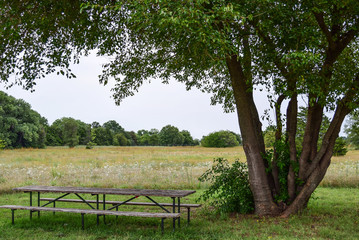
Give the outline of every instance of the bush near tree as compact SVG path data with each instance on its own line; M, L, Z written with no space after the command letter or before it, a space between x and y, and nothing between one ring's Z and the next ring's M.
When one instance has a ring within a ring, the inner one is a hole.
M252 213L254 210L254 204L253 195L250 188L248 170L247 165L236 160L231 166L226 159L218 158L214 159L212 167L199 177L199 182L209 182L210 184L209 188L198 198L201 200L208 201L210 205L215 207L220 213L230 213L235 212L244 214L245 213Z
M201 141L201 145L204 147L214 147L219 148L230 147L239 146L239 142L238 142L236 134L230 131L218 131L216 132L211 133L207 136L204 136Z

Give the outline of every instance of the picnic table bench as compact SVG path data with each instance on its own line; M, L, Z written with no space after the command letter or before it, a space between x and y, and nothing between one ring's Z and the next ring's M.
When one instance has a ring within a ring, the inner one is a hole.
M180 199L196 192L192 190L163 190L141 189L128 189L106 188L63 187L52 186L27 186L23 187L12 189L16 191L30 192L30 206L8 205L0 206L2 208L11 209L12 213L12 222L14 225L14 214L15 210L29 210L31 220L33 212L37 212L39 217L41 211L76 213L82 214L82 227L84 230L84 214L92 214L97 215L97 224L99 224L99 216L103 216L105 221L105 215L124 216L160 218L161 218L161 230L164 231L164 220L167 218L173 218L173 230L175 229L176 221L178 221L178 226L180 227L181 208L188 208L188 224L190 221L190 208L200 207L200 204L181 204ZM149 212L117 211L121 205L154 206L161 208L164 212L158 213ZM84 203L91 208L89 209L73 208L56 208L56 202ZM114 195L133 196L125 201L110 201L106 200L106 195ZM151 197L168 197L172 198L172 203L159 203ZM41 198L41 193L62 193L62 195L56 198ZM80 194L90 194L96 196L96 200L85 200ZM145 197L151 202L133 202L131 201L141 196ZM33 206L33 192L37 192L37 206ZM79 199L69 199L63 198L73 193ZM102 201L99 200L99 195L103 195ZM47 201L44 205L39 204L42 201ZM172 212L166 208L165 207L172 207ZM54 207L45 207L52 203ZM112 206L106 209L106 205L110 205ZM100 210L100 203L102 206L103 210ZM96 203L96 206L91 205Z

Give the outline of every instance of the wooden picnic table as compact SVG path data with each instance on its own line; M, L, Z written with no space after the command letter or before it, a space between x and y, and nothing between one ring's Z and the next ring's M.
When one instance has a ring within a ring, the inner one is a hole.
M25 187L14 188L13 191L32 192L40 192L63 193L80 193L96 195L98 194L125 195L148 196L176 197L179 198L187 196L196 192L195 190L167 190L145 189L130 189L108 188L99 188L77 187L73 187L51 186L23 186Z
M26 192L30 193L30 207L33 207L33 192L37 193L37 198L38 216L40 216L40 212L48 205L52 203L55 209L55 202L82 202L88 205L93 210L100 210L98 205L103 204L103 213L114 209L118 210L121 205L129 205L132 203L145 206L148 203L136 203L130 201L142 196L150 200L153 206L157 206L173 217L173 228L175 228L175 222L178 221L178 225L180 228L180 214L182 205L180 199L184 197L197 192L193 190L173 190L139 189L100 188L78 187L45 186L25 186L21 187L15 188L12 190ZM133 196L125 201L118 201L114 203L114 201L106 201L106 195L112 195ZM49 199L42 199L40 195L42 193L58 193L63 194L58 197ZM168 197L172 198L172 203L160 203L151 197ZM96 201L92 200L85 200L80 194L90 194L96 196ZM77 195L78 199L65 199L63 198L71 194ZM188 212L188 224L189 222L189 209L191 204L187 204ZM172 213L164 206L168 206L172 207ZM32 218L32 213L37 211L35 210L30 210L30 218ZM39 201L47 201L46 204L41 205ZM110 214L102 214L105 222L105 215L112 215ZM97 224L99 224L99 215L97 215ZM98 195L103 195L101 202ZM106 205L110 205L112 206L106 209ZM144 213L143 216L145 217L149 213ZM97 206L91 206L94 202ZM137 216L142 214L136 212ZM77 209L83 211L85 209ZM162 217L161 212L159 216ZM163 222L162 227L163 229Z

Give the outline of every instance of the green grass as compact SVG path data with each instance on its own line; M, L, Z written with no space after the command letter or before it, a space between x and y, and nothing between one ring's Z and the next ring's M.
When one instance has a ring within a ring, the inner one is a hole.
M118 221L111 217L108 225L96 226L96 216L86 216L86 229L81 231L81 216L76 214L56 213L55 217L50 213L42 213L41 218L34 217L30 222L28 212L17 210L15 216L15 225L11 225L11 210L0 209L0 239L144 239L359 239L359 151L349 151L346 156L333 158L325 178L309 203L308 210L287 219L275 218L259 218L254 215L219 216L210 210L210 206L204 206L193 213L191 226L185 226L185 221L182 221L182 228L172 232L170 219L165 221L165 235L160 235L160 219L120 217ZM0 205L9 204L28 205L30 195L22 193L13 193L11 188L33 184L68 186L147 188L176 189L196 189L197 193L182 201L193 203L208 185L198 181L198 177L211 166L213 159L217 157L227 158L231 162L236 159L245 160L242 147L220 149L193 147L97 147L91 150L86 150L82 147L71 149L70 148L23 149L0 151ZM137 208L129 207L126 209L137 210ZM69 208L77 205L67 204Z
M252 239L359 239L358 215L359 211L359 189L343 188L326 188L320 187L315 194L315 198L311 199L307 210L299 214L286 219L278 218L262 218L252 215L242 215L220 216L209 210L206 206L193 212L191 226L186 226L184 218L182 222L182 227L173 233L170 220L165 220L165 234L161 235L159 219L120 217L117 222L115 217L107 217L108 224L104 225L101 217L101 225L97 226L95 216L85 216L85 230L81 231L81 219L80 214L58 213L54 216L50 213L42 213L39 219L35 213L32 221L30 221L28 212L18 210L15 214L15 225L11 225L11 210L0 210L0 239L122 239ZM0 204L28 204L29 195L24 193L0 194ZM200 193L186 199L187 202L194 202Z

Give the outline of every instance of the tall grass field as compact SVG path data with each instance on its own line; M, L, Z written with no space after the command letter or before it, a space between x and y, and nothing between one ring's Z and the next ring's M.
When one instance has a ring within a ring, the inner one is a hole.
M288 219L272 218L260 218L254 215L241 215L221 216L213 212L210 206L203 202L203 207L194 211L190 227L185 225L172 233L170 220L167 220L165 234L161 236L158 219L128 218L110 219L109 223L96 226L96 216L86 216L86 229L81 231L81 217L73 214L62 214L42 213L41 218L30 221L26 211L16 211L15 225L11 225L11 211L0 209L0 239L159 239L320 239L359 239L359 151L349 151L346 156L333 158L325 178L309 203L307 210ZM163 189L196 189L197 193L184 199L184 202L194 203L200 194L208 187L208 183L199 182L198 177L211 167L214 158L223 157L232 162L236 159L246 161L242 147L221 149L196 147L98 147L89 150L84 147L78 147L71 149L64 147L49 147L45 149L24 149L0 151L0 205L9 204L27 205L29 201L29 194L12 192L12 188L29 185L75 186L94 187L142 188Z

